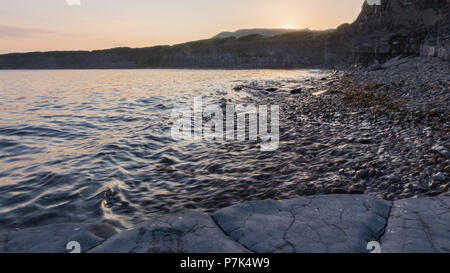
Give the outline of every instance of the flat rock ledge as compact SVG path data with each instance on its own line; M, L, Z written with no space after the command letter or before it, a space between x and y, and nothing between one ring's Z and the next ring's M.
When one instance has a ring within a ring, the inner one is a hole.
M325 196L304 197L282 201L257 201L240 204L219 210L211 215L193 210L157 218L139 225L132 229L118 233L113 227L107 224L62 224L28 229L0 234L0 252L17 252L21 253L34 252L69 253L67 243L74 241L79 243L81 252L96 253L275 253L368 253L367 244L373 241L380 243L382 253L450 253L450 197L446 196L418 199L409 199L391 202L364 195L329 195Z

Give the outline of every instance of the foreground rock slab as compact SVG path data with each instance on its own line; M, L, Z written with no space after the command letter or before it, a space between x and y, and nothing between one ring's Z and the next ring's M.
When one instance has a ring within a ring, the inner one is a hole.
M223 209L215 213L213 217L226 233L232 238L252 251L262 253L338 253L342 252L349 253L359 252L367 253L367 243L371 241L377 241L384 232L385 225L391 209L391 203L386 201L367 196L337 195L333 196L322 196L307 198L302 198L285 201L270 201L250 202Z
M0 233L0 252L23 253L69 253L71 250L66 249L69 242L75 241L79 243L81 248L80 251L84 252L103 243L106 239L117 233L115 229L110 224L57 224L53 225L27 229L6 233Z
M406 199L392 202L365 195L329 195L299 198L282 201L257 201L245 203L222 209L211 215L197 211L189 211L157 218L139 225L133 229L117 233L113 227L107 224L61 224L28 229L0 234L0 252L29 253L68 253L67 244L72 241L78 242L81 247L80 252L97 253L246 253L250 252L263 253L368 253L367 244L374 241L380 244L382 253L434 253L445 252L450 253L450 196L443 196L419 199Z
M123 232L114 236L102 245L91 250L92 253L187 253L244 253L248 251L236 242L232 240L221 231L208 214L195 211L187 211L187 212L160 218L138 225L135 229Z
M394 205L388 223L385 234L382 238L382 251L386 253L450 253L450 197L443 197L416 199L407 199L394 202Z

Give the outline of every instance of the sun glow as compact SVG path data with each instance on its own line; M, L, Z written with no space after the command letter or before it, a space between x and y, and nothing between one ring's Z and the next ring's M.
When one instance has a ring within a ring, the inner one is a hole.
M292 30L297 28L293 25L284 25L283 28L286 29L292 29Z

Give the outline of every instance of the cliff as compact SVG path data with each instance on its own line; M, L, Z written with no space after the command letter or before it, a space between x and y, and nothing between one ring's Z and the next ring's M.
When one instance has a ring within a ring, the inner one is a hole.
M351 42L357 46L355 52L364 55L375 55L379 57L396 55L401 54L431 55L448 60L450 33L450 23L449 19L450 9L450 0L381 0L381 5L370 5L365 2L359 16L349 29L350 32L355 34ZM429 48L433 48L431 53Z
M356 63L368 64L377 59L383 60L399 54L431 55L448 61L450 33L450 0L381 0L381 5L370 5L364 1L361 13L353 24L345 24L330 32L297 31L269 37L256 34L239 37L217 38L192 42L171 46L161 46L135 49L127 48L119 48L95 51L41 52L0 55L0 69L47 69L116 68L269 68L330 67L343 66Z

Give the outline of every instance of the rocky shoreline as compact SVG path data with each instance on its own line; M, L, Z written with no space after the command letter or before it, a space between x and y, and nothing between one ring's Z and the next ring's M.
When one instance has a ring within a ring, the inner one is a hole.
M280 152L289 153L290 167L280 168L280 176L294 167L298 182L286 186L285 191L301 196L323 194L369 194L387 200L438 196L449 192L450 188L450 119L450 89L449 63L435 58L403 56L395 58L383 64L377 64L368 68L358 68L347 71L332 72L328 77L307 79L300 82L258 82L246 84L256 90L271 90L262 100L261 104L280 104Z
M284 160L272 176L295 173L296 183L279 184L281 194L266 201L250 201L208 213L192 210L157 218L141 224L132 229L118 233L110 224L64 224L0 233L0 252L70 252L66 247L68 242L75 241L81 245L81 252L106 253L148 252L152 253L171 252L196 253L200 252L227 253L312 252L316 253L367 252L367 243L373 241L379 242L383 253L438 252L450 252L450 148L449 134L450 88L449 64L436 58L403 56L395 58L385 63L346 71L332 72L327 77L304 79L300 81L249 82L235 88L236 93L244 91L263 93L260 104L280 104L280 150L283 156L289 155L289 161Z
M450 232L447 227L450 220L450 197L446 196L416 199L409 199L391 202L364 195L330 195L298 198L282 201L274 201L270 200L249 202L222 209L210 215L199 211L192 210L153 219L137 226L133 229L118 233L110 224L64 224L34 228L0 234L0 252L44 253L69 253L74 242L80 246L79 251L85 253L368 253L372 251L368 244L370 242L381 245L381 253L433 253L450 252Z

